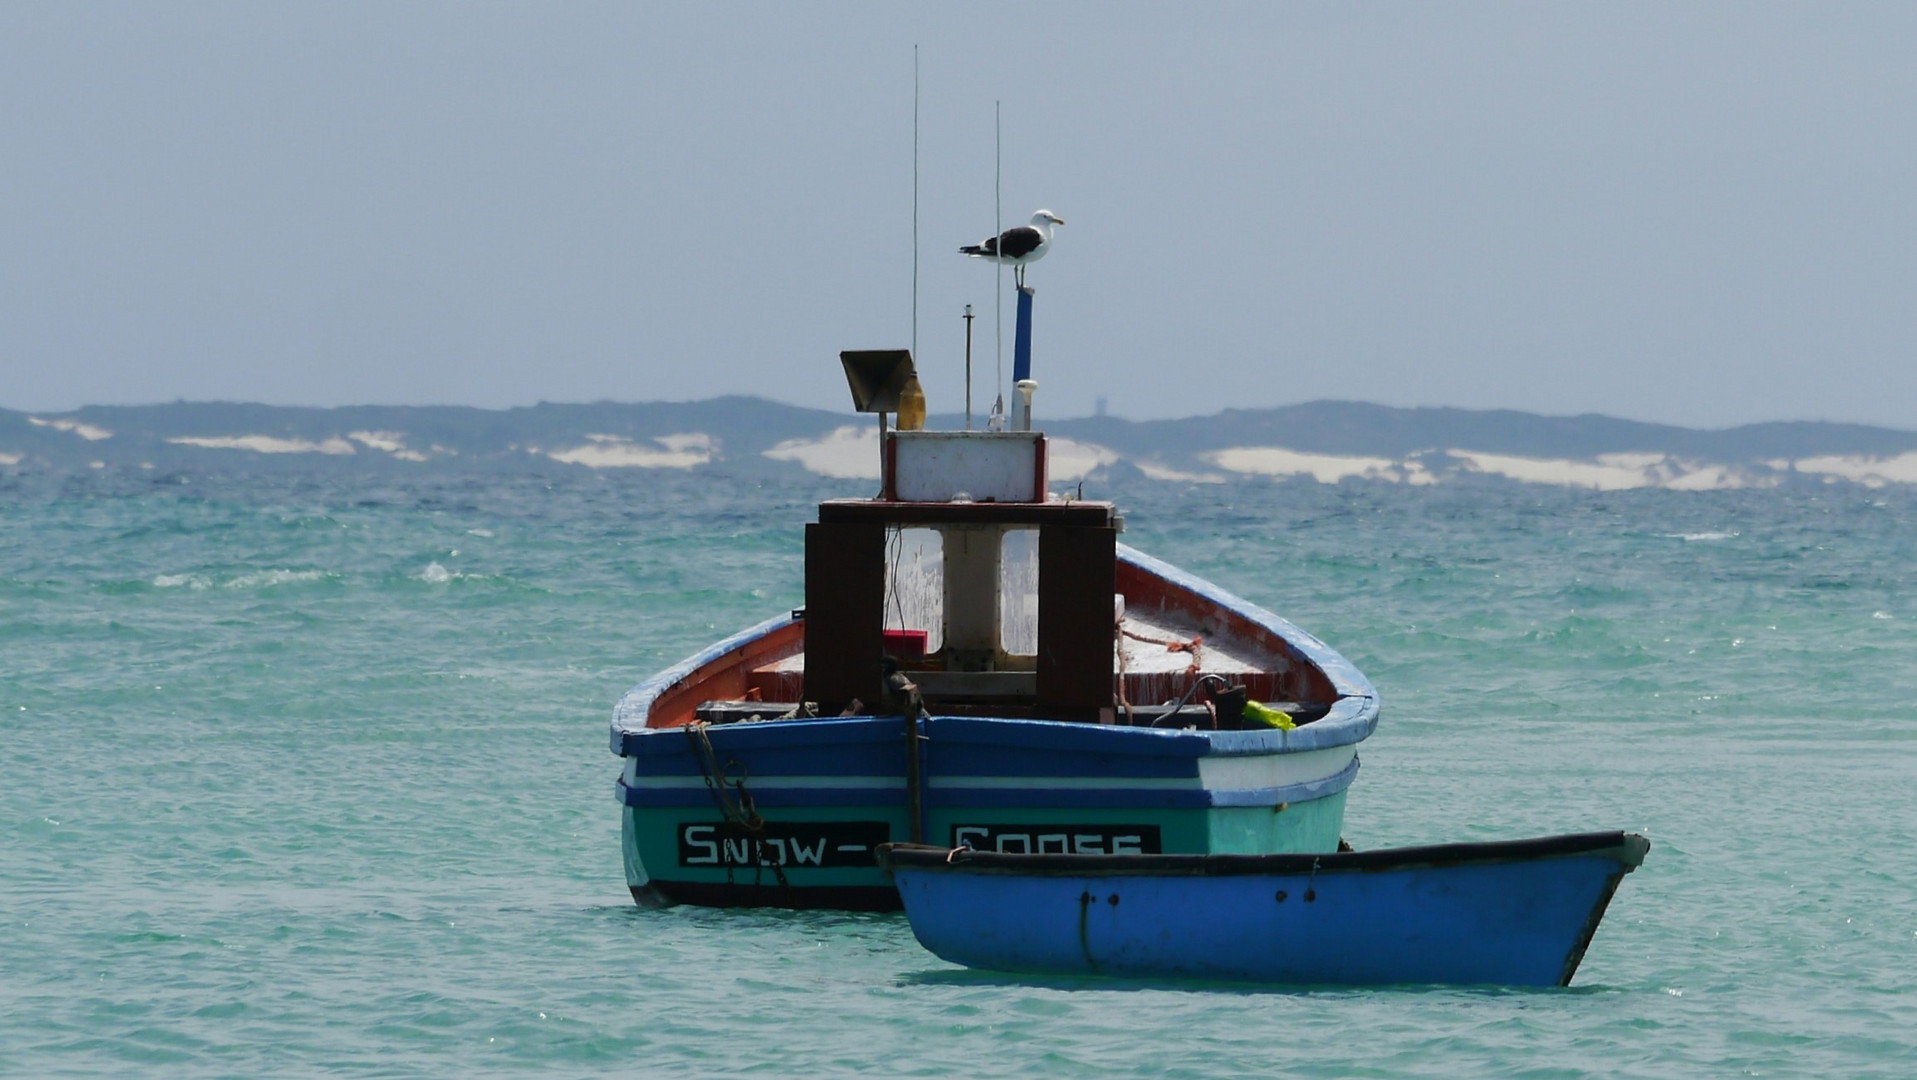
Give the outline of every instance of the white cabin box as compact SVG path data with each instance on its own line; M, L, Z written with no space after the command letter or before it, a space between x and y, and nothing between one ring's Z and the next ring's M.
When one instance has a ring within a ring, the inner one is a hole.
M886 434L884 492L887 500L911 502L1044 502L1047 497L1047 446L1043 433L1027 431L998 432L896 431Z

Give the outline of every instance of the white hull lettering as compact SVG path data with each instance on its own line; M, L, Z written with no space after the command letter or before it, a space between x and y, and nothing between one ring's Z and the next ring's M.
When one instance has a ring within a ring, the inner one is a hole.
M717 830L713 825L686 826L682 835L682 846L700 853L691 857L682 857L682 863L686 865L719 865L718 846L713 837Z
M872 867L872 849L890 839L891 826L884 822L767 823L754 835L736 826L714 822L679 823L676 830L680 866L724 868L753 867L807 868Z
M1159 827L1137 825L1094 826L993 825L961 825L953 828L951 844L956 847L967 846L975 849L1018 854L1153 854L1162 852Z

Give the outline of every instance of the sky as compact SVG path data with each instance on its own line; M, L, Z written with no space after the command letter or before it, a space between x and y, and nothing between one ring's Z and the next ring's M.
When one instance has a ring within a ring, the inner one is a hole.
M0 6L0 406L45 411L186 399L317 405L687 400L743 392L801 405L849 409L837 352L914 344L914 57L918 70L916 358L933 412L963 404L963 305L976 308L975 397L989 402L1011 335L1010 277L955 251L1044 207L1067 219L1050 254L1032 267L1037 414L1172 417L1324 399L1609 415L1707 428L1795 418L1917 427L1917 6L1905 4L865 4L117 3L11 0Z

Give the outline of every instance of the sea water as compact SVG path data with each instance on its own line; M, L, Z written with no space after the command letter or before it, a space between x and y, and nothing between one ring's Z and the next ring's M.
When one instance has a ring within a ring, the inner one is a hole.
M1649 860L1625 881L1570 990L1282 988L1044 980L967 973L920 950L901 915L636 909L623 882L607 725L612 702L633 683L720 636L800 603L802 526L819 498L864 493L859 482L766 481L642 470L422 479L101 471L67 474L0 473L0 1072L8 1075L687 1076L1913 1076L1917 1067L1917 495L1905 488L1607 493L1511 484L1414 488L1385 484L1087 485L1124 508L1128 541L1287 616L1343 652L1378 684L1385 709L1351 793L1345 834L1358 848L1623 828L1651 837Z

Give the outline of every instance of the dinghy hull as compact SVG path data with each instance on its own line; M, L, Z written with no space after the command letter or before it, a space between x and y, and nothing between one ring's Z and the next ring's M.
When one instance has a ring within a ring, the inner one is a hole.
M893 875L916 936L936 956L969 967L1032 974L1198 979L1310 985L1426 983L1568 986L1619 883L1644 857L1649 841L1627 833L1593 833L1518 841L1320 855L1095 857L1002 855L897 844L881 849L878 859Z

